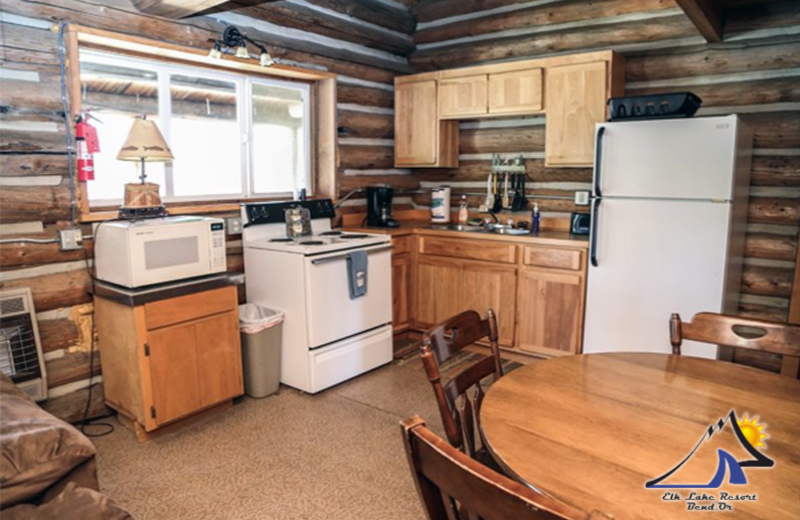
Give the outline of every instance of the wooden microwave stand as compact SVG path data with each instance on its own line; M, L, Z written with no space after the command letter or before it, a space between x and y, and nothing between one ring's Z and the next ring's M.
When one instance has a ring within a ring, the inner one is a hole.
M233 399L243 394L243 382L236 287L223 275L186 283L179 283L144 291L127 290L98 282L94 291L94 300L106 404L117 411L119 421L134 432L140 442L211 413L229 407Z

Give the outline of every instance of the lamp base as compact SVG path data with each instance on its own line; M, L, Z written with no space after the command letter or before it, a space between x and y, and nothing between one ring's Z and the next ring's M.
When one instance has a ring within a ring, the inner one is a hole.
M159 193L159 185L155 183L129 183L125 185L125 195L123 208L142 208L161 207L162 204Z

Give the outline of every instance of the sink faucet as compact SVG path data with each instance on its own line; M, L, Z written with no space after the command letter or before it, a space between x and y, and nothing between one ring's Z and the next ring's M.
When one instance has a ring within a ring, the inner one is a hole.
M499 224L500 222L499 218L497 216L493 211L489 210L486 212L491 216L494 221L495 224Z

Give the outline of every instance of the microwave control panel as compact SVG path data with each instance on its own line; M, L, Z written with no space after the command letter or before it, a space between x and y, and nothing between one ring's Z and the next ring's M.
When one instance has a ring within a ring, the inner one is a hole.
M226 260L226 253L225 234L224 223L220 221L210 223L211 249L211 268L212 272L224 271L227 269Z
M285 223L285 209L299 207L303 207L309 210L311 219L328 218L333 218L336 216L334 206L331 199L320 199L318 200L292 201L244 204L247 221L244 226L278 223Z

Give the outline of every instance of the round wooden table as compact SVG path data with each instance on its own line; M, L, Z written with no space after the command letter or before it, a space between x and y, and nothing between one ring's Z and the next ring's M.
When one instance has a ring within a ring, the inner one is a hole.
M613 515L617 519L726 518L793 519L800 517L800 382L749 367L693 357L642 353L612 353L562 357L533 363L509 373L491 386L482 404L481 427L491 453L500 465L522 482L586 511L597 509ZM727 418L733 409L737 419L757 417L765 436L758 451L774 461L774 467L743 467L747 485L729 485L730 469L719 489L648 489L644 485L672 470L698 445L694 455L661 484L709 484L717 471L721 448L740 461L754 459L741 443L728 422L707 438L709 427ZM722 491L731 495L756 495L756 500L724 500L734 511L719 511ZM691 492L715 496L715 501L688 501ZM689 510L691 502L698 506L714 506L714 511ZM680 500L666 500L671 492L677 494Z

